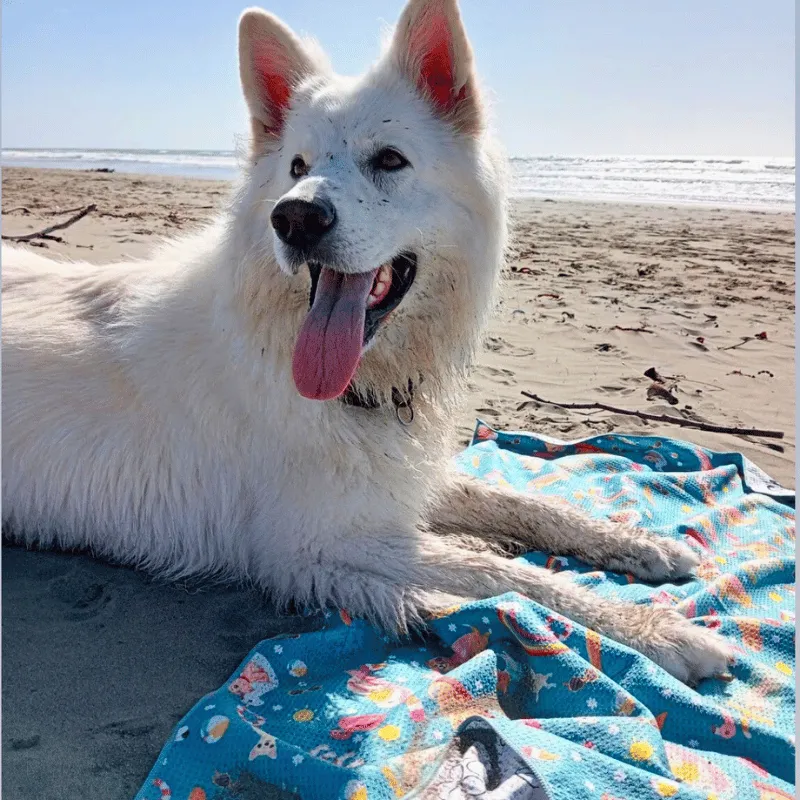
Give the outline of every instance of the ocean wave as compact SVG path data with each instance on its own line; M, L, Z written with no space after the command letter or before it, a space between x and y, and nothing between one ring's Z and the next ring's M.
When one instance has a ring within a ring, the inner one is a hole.
M795 163L793 158L666 155L662 156L560 155L511 157L512 195L518 197L542 197L593 200L627 200L635 202L778 208L793 210L795 203ZM233 150L105 149L101 148L36 150L11 148L2 151L2 164L9 165L88 169L104 167L131 173L171 174L182 176L233 179L241 169L240 156Z
M98 162L141 163L209 166L237 166L237 157L233 151L181 151L159 150L86 150L82 151L64 150L43 150L3 149L2 154L3 162L10 164L16 161L80 161L89 163Z

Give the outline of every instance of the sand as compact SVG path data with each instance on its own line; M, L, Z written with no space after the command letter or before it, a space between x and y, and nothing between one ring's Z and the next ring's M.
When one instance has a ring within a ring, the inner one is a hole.
M498 428L536 430L566 440L612 431L680 437L721 451L739 450L784 485L794 487L794 245L794 214L722 209L543 201L516 201L512 207L514 239L497 309L461 416L455 450L466 443L477 415ZM27 800L77 796L110 800L131 797L154 761L173 724L201 696L219 685L259 639L309 622L275 617L268 605L252 595L232 589L195 590L155 585L139 574L97 563L83 556L30 553L7 547L3 554L3 777L6 796ZM3 235L25 234L70 217L76 208L95 202L97 209L37 252L98 262L145 254L160 237L178 234L200 224L224 203L230 186L223 182L85 172L3 169ZM702 432L600 411L574 411L525 400L523 389L555 402L576 403L599 401L628 409L688 418L719 425L782 430L783 440ZM650 367L658 371L677 403L648 398Z

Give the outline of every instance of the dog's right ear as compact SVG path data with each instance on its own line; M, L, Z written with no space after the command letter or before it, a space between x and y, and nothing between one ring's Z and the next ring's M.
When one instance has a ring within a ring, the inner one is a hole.
M243 13L239 22L239 66L243 92L251 114L253 137L252 146L254 158L260 155L279 139L293 90L297 83L314 71L313 62L296 35L274 15L257 8L250 8Z
M472 50L465 32L456 0L409 0L397 25L389 52L390 57L401 72L429 102L436 112L453 123L462 132L474 135L480 133L484 126L483 111L478 92L474 71Z

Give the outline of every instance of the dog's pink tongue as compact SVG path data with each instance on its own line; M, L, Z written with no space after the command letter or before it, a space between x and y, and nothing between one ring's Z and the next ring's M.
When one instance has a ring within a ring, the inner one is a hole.
M350 275L323 268L320 275L314 301L298 336L293 355L293 378L299 393L308 399L327 400L340 396L347 388L358 366L363 344L366 303L377 271Z

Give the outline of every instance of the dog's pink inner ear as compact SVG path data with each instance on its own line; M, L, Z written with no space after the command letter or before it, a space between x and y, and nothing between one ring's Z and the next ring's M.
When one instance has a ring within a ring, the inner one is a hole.
M470 135L478 135L483 129L483 114L474 76L472 53L459 13L456 0L410 0L398 24L392 46L392 55L395 64L439 115L451 123L458 131Z
M440 13L426 20L427 25L419 28L413 33L409 43L411 51L420 55L420 67L419 88L427 91L438 106L447 109L452 105L453 77L453 63L449 28L446 18Z
M424 18L424 24L419 25L411 34L409 44L410 51L419 60L420 70L418 85L423 92L428 94L436 105L444 111L450 111L464 97L465 86L457 97L454 92L454 68L451 29L444 14L434 13Z
M267 42L261 42L257 47L254 59L254 66L260 86L261 99L268 114L268 122L265 122L265 131L278 135L282 128L285 114L290 102L291 92L291 86L287 61L285 54L281 52L280 47L277 43Z

